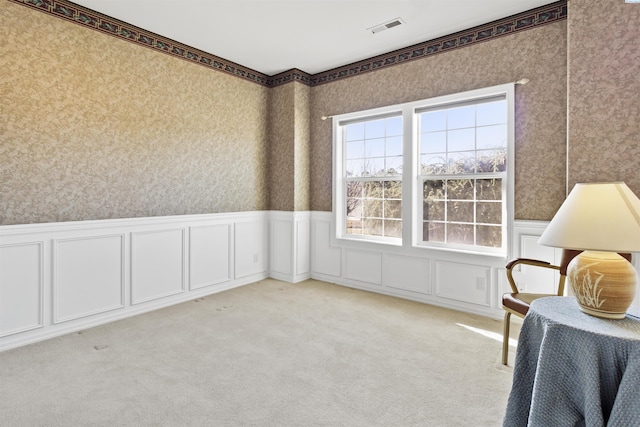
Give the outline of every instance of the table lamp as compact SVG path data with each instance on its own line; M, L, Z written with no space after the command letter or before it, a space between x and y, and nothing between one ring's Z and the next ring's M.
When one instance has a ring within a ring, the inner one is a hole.
M622 182L614 183L580 183L576 184L539 239L540 244L554 247L584 251L573 259L568 266L567 277L572 290L582 311L597 317L613 319L623 319L635 296L637 277L634 267L618 253L640 252L640 199Z

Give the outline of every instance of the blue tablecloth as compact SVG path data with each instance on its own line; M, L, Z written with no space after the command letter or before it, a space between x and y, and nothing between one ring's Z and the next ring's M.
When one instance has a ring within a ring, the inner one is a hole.
M532 427L595 426L640 426L640 309L634 308L630 309L625 319L617 320L601 319L581 312L574 297L549 297L534 301L522 325L516 356L512 389L509 398L503 427L527 426Z

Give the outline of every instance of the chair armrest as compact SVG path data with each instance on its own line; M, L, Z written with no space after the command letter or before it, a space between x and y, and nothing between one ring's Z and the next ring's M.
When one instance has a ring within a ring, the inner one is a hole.
M507 270L511 269L517 265L520 264L534 265L534 266L550 268L560 268L550 264L550 262L532 259L524 258L519 258L509 261L506 265Z

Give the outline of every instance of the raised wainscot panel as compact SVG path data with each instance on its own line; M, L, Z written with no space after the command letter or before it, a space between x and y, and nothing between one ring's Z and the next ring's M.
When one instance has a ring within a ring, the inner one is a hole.
M43 242L34 242L0 246L0 337L43 327Z
M295 275L309 274L310 270L310 221L306 220L299 220L295 222L296 232L296 264Z
M311 266L314 273L339 277L341 276L341 265L342 249L337 247L332 247L330 243L331 239L331 225L329 221L314 221L312 224L312 246L311 253L312 261Z
M370 284L381 285L382 281L381 262L382 254L377 252L372 252L348 249L345 249L345 263L346 267L345 276L348 279L363 282Z
M270 265L271 271L288 275L293 274L293 268L292 264L293 260L293 240L292 221L272 220L271 223L271 254Z
M251 222L239 222L235 224L234 252L235 264L235 278L241 278L255 274L264 273L267 269L266 249L267 247L267 221L253 221Z
M228 281L232 279L231 268L231 258L230 260L232 226L228 224L192 227L189 229L189 288L192 290L201 288Z
M162 298L184 292L184 228L177 229L159 230L144 232L132 233L131 252L131 299L133 305Z
M430 261L427 259L411 257L389 254L385 254L382 261L383 283L386 286L424 294L431 294L431 282L430 278L431 274Z
M54 323L58 323L121 308L124 304L124 234L114 235L54 240L53 291L53 305Z
M486 306L490 306L491 272L491 267L443 261L436 261L435 268L435 276L436 292L437 296L470 303Z

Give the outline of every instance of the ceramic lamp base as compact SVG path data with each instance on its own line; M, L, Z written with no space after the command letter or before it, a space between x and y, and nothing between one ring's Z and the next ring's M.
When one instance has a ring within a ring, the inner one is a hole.
M568 267L567 274L571 288L576 297L581 310L586 313L598 317L612 319L621 319L626 316L626 312L634 299L637 280L636 271L628 261L616 253L608 252L585 251L573 259Z

